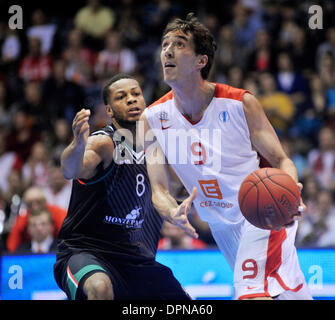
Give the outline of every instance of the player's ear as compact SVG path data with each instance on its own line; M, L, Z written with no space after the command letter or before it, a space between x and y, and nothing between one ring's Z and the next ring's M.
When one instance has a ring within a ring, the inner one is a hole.
M198 65L200 69L201 69L206 66L206 65L208 61L208 56L206 55L199 55L198 58Z
M109 117L113 117L113 111L110 105L108 105L110 104L106 105L106 112Z

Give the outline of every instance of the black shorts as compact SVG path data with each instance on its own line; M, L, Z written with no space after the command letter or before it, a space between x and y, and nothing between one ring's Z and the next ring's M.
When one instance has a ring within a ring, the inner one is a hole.
M54 266L54 274L57 284L66 294L69 299L73 300L77 299L82 300L87 298L83 290L83 284L88 277L97 272L103 272L107 274L112 282L115 300L191 300L190 296L186 293L169 268L155 261L143 264L129 264L123 263L107 262L105 258L86 252L80 252L68 257L62 258L57 260Z

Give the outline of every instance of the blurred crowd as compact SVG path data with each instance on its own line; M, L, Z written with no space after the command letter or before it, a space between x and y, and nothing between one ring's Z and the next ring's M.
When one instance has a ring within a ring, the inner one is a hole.
M91 131L105 124L106 116L101 97L101 89L107 79L119 72L131 73L140 81L148 105L170 90L162 80L159 56L162 31L171 18L177 16L185 17L188 12L193 11L215 36L218 47L209 80L247 89L260 100L285 149L296 165L303 188L302 195L307 207L298 230L297 247L324 247L335 246L335 19L335 5L334 1L295 1L257 0L211 1L198 0L187 2L168 0L88 0L71 15L54 15L44 6L34 8L25 20L23 29L9 29L7 21L0 21L0 222L1 252L47 252L53 248L55 238L66 213L71 191L71 182L64 179L60 167L60 155L72 138L71 122L76 112L83 107L92 109ZM206 224L194 213L190 220L199 229L200 241L194 241L172 226L164 225L159 249L183 248L192 249L215 246ZM308 8L313 4L319 4L323 10L323 29L310 29Z

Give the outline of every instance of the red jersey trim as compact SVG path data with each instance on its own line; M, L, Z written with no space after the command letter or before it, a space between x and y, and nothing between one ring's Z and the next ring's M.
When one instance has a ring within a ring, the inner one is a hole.
M216 87L215 85L214 97L219 98L223 98L232 99L240 101L244 100L243 99L243 95L246 93L250 93L248 90L236 88L226 84L219 83L215 83ZM147 107L150 108L156 105L164 103L169 100L173 99L173 91L171 90L159 99Z
M280 231L271 230L271 231L268 243L267 258L265 269L265 278L264 289L267 294L269 294L268 289L268 277L270 277L274 275L282 263L282 257L281 259L282 249L282 245L287 236L286 231L285 229L281 229Z
M170 91L163 96L159 99L150 105L149 104L148 109L156 105L158 105L164 103L169 100L173 99L173 93L171 89Z
M250 93L250 92L244 89L242 89L236 88L226 84L216 83L215 82L216 85L214 93L214 97L219 98L224 98L236 100L241 101L243 100L243 95L246 93Z
M256 293L252 294L248 294L240 296L238 299L239 300L254 298L265 297L271 297L268 294L264 293Z

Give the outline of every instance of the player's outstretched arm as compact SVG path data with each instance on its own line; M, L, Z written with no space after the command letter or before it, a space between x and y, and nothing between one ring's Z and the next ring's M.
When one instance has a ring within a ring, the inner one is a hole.
M63 174L66 179L75 179L77 178L88 179L94 176L98 164L102 161L108 160L109 154L113 155L113 143L110 137L101 135L93 136L89 137L89 129L90 129L88 121L90 116L90 110L82 109L76 115L73 121L72 128L74 137L72 141L63 152L61 158L61 165Z
M174 197L170 194L169 186L179 182L180 181L174 181L174 178L170 171L163 152L157 141L145 141L146 163L152 191L152 201L157 211L164 219L186 231L186 233L192 237L197 238L198 235L193 227L190 223L187 216L191 209L192 203L197 193L196 189L179 205ZM144 114L143 114L140 120L144 121L144 130L145 134L150 130L151 130L148 124Z

